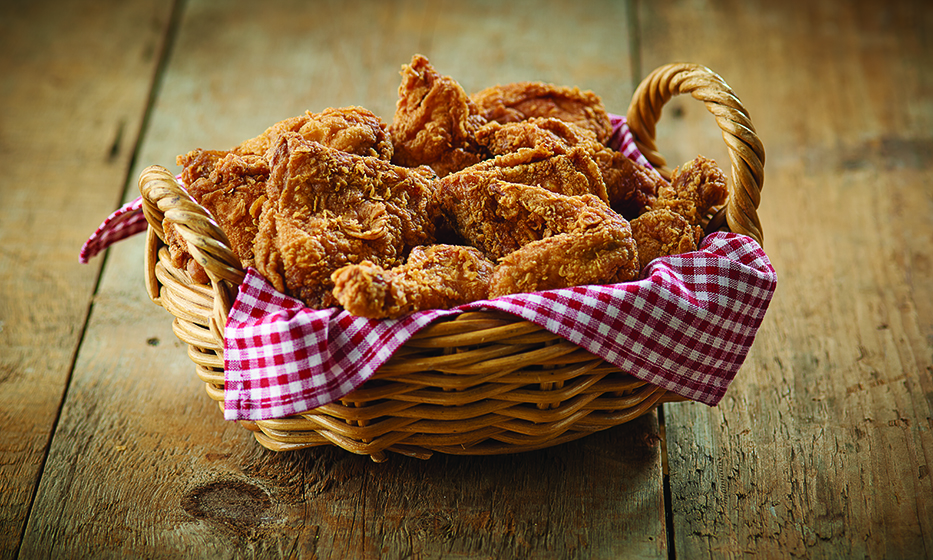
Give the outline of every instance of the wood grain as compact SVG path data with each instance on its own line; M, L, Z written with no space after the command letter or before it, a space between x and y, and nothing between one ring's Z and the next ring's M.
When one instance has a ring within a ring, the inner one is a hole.
M5 24L0 39L0 188L0 434L0 559L14 556L18 547L67 386L100 267L100 258L90 266L78 265L78 252L84 240L119 201L145 109L172 3L156 2L41 2L0 4L0 20Z
M245 429L226 422L205 394L181 345L172 335L169 314L146 300L142 277L142 239L133 239L111 249L23 543L22 556L131 556L151 558L260 556L320 558L570 558L667 557L658 421L654 415L558 448L506 457L435 457L426 462L395 455L384 465L328 447L278 455L260 447ZM177 37L132 174L153 163L171 166L176 155L194 147L227 148L282 118L331 106L363 104L389 120L394 109L400 67L417 51L429 56L442 71L484 87L495 82L535 77L590 87L620 87L608 95L623 112L631 94L625 5L603 2L577 4L517 2L505 3L361 2L348 9L343 2L216 3L186 2ZM563 49L532 48L557 38L567 42Z
M933 459L933 284L929 283L933 224L931 102L921 94L931 84L929 35L933 12L921 2L791 2L785 4L722 2L696 13L679 4L642 3L639 15L644 66L686 57L709 66L726 78L747 106L768 152L761 212L770 256L779 274L779 289L750 358L722 403L714 409L689 404L665 405L676 554L680 557L825 557L926 558L933 554L933 483L928 473ZM665 132L672 159L685 160L715 141L705 111L686 100L672 108Z

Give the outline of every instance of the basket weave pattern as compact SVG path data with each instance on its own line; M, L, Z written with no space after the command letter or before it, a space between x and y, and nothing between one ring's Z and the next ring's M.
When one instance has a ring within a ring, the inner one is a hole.
M436 321L409 340L363 386L338 401L292 417L243 423L262 445L277 451L331 444L382 462L389 451L427 459L433 452L476 455L520 452L557 445L632 420L664 402L684 400L677 395L642 381L539 326L501 312L479 310ZM224 407L224 326L244 273L223 232L165 168L154 166L146 169L138 180L149 227L146 246L146 283L150 298L174 315L173 331L189 348L189 354L210 397ZM636 91L626 118L640 150L663 175L670 175L654 144L654 129L663 106L673 95L687 93L704 102L716 119L731 154L733 180L728 202L711 218L706 231L723 229L747 235L762 243L762 233L757 211L763 179L764 150L742 105L723 79L706 68L688 63L663 66L647 77ZM209 285L194 283L186 272L172 266L162 229L163 217L171 220L211 279Z

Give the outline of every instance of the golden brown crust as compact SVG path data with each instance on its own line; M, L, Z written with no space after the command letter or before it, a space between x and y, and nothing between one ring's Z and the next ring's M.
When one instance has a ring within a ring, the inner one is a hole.
M456 81L438 73L422 55L403 67L397 110L390 126L362 107L335 108L285 119L229 151L196 150L177 158L190 193L218 222L243 266L254 266L279 290L303 300L311 309L339 305L358 315L375 318L396 317L424 309L448 307L486 297L588 284L630 281L655 257L696 250L707 215L727 199L726 179L714 162L701 157L675 170L671 183L606 146L612 127L599 98L591 93L532 81L498 86L468 96ZM169 219L164 222L165 237L174 263L200 282L207 282L206 273L192 257Z
M490 297L592 284L606 284L629 281L637 278L639 271L637 249L628 223L620 217L608 217L601 216L598 223L531 242L505 256L496 267L490 282Z
M659 189L668 184L661 176L634 162L620 152L610 149L597 141L595 133L574 124L553 118L533 118L525 121L502 124L493 121L477 131L477 141L484 145L492 154L502 155L530 148L534 148L556 154L567 154L572 150L582 151L592 159L602 178L605 193L594 191L617 211L627 217L635 217L653 202Z
M501 259L494 272L490 292L491 296L564 287L589 283L603 284L635 279L639 271L635 245L628 222L593 194L571 195L558 194L538 186L510 183L488 173L465 171L439 181L438 194L443 208L455 230L469 243L483 251L489 259Z
M461 86L451 77L439 74L425 57L415 54L410 64L403 67L396 110L390 130L395 152L392 162L402 166L413 167L423 165L430 166L440 177L464 168L485 159L485 154L474 138L475 131L486 122L482 117Z
M297 133L307 140L320 142L326 146L349 153L365 156L373 156L390 162L393 154L393 148L387 124L369 110L358 106L350 106L341 108L328 108L319 113L307 112L303 115L289 118L274 124L261 134L238 145L232 151L239 154L265 155L268 150L276 145L280 136L287 133Z
M726 176L714 161L699 155L694 161L688 162L674 170L670 184L659 189L656 200L650 205L651 209L667 209L682 215L693 225L702 225L704 219L713 208L724 203L729 195Z
M702 229L689 223L683 216L667 209L660 209L647 212L630 222L637 246L640 269L644 269L651 261L659 257L667 256L695 251L702 237Z
M471 247L438 244L413 249L406 263L398 267L386 269L369 261L346 266L336 271L332 276L335 285L333 293L337 301L350 313L367 318L397 318L414 312L432 309L446 309L488 297L489 281L493 268L493 263L484 257L481 252Z
M471 95L470 99L479 109L480 114L487 120L501 123L518 122L537 117L549 117L572 123L595 133L597 141L606 145L612 134L611 122L600 97L591 91L583 91L576 87L568 87L539 82L517 82L487 88Z
M296 134L285 134L271 153L272 170L266 189L267 200L261 218L255 246L256 267L276 288L300 299L313 309L334 305L331 274L343 266L369 260L380 266L389 267L401 265L411 248L434 242L434 230L430 215L432 172L423 168L409 169L395 166L377 158L344 153L307 140Z

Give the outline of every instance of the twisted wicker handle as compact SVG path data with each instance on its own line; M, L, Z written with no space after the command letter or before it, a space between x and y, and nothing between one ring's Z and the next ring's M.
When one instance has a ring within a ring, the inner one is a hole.
M214 284L225 281L237 286L242 283L245 273L238 258L232 251L227 237L207 211L191 197L185 189L166 168L155 165L145 169L139 179L139 188L143 198L143 209L148 223L157 233L160 238L165 239L162 223L163 218L168 218L174 225L177 232L187 243L189 252L203 267Z
M719 229L725 221L732 232L748 235L763 245L763 232L757 212L764 178L763 170L765 158L764 148L742 103L722 78L708 68L697 64L679 63L660 67L647 76L637 88L627 113L627 121L640 151L666 178L671 177L664 158L658 151L655 142L656 127L663 107L674 95L689 93L696 99L701 100L715 117L727 146L732 164L733 183L727 204L711 220L707 231Z

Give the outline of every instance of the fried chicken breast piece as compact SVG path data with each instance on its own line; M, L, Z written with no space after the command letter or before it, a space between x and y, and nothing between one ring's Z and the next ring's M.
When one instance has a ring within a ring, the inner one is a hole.
M482 250L490 259L498 259L528 243L566 229L566 225L577 219L573 213L588 204L606 205L599 197L590 193L588 185L584 182L576 189L557 193L536 184L522 184L505 179L509 167L475 166L436 181L436 194L437 206L455 233L468 243ZM572 205L568 200L576 200Z
M254 248L256 269L277 289L300 299L313 309L336 305L331 274L344 266L368 260L379 266L390 267L401 265L413 247L434 243L434 226L431 215L433 172L426 168L403 168L374 157L349 154L302 138L298 133L282 134L277 145L270 153L271 174L267 183L265 203Z
M395 115L389 129L394 146L395 154L392 161L397 165L409 167L428 165L440 176L465 168L483 159L486 155L474 139L475 130L486 122L461 86L453 78L439 74L423 55L415 55L409 64L403 66Z
M660 209L647 212L630 222L638 252L639 266L642 270L652 261L659 257L674 255L689 252L696 250L703 236L703 230L699 226L691 224L684 216L667 209Z
M529 292L588 284L603 284L627 281L636 278L639 272L637 250L629 223L594 195L568 196L556 194L536 187L501 185L500 211L509 221L517 219L531 223L537 226L523 235L525 242L502 257L496 267L490 282L490 297L496 297L512 293Z
M600 143L594 132L572 123L553 118L532 118L524 121L505 123L491 122L478 129L476 140L494 155L501 155L532 147L542 148L557 154L564 154L573 149L582 149L593 159L602 177L606 192L605 198L613 209L629 218L637 216L656 199L658 189L668 184L660 175L634 162L623 154Z
M611 122L600 97L591 91L583 91L576 87L568 87L539 82L530 82L526 81L494 86L474 93L469 97L479 109L480 114L488 121L503 123L518 122L537 117L549 117L576 124L581 127L592 131L600 143L606 144L612 136Z
M692 225L701 225L709 212L715 207L725 203L729 194L726 177L715 161L701 156L684 164L673 171L670 184L659 189L656 199L650 206L650 210L667 209L681 215Z
M333 273L334 296L341 306L354 315L374 319L397 318L419 311L433 309L446 309L488 297L489 284L494 265L479 251L471 247L441 244L413 248L405 265L387 269L368 261L346 266Z
M228 151L198 149L177 157L176 162L182 167L181 180L192 197L210 212L231 243L231 247L245 268L253 265L253 244L258 228L258 221L265 195L265 183L269 175L269 167L265 155L284 133L296 133L304 138L345 152L391 160L393 150L387 124L369 110L353 106L338 109L329 108L319 113L308 113L277 122L257 137L247 140ZM206 283L210 280L203 268L188 252L186 242L178 234L170 220L166 220L163 227L173 264L186 270L195 282Z

